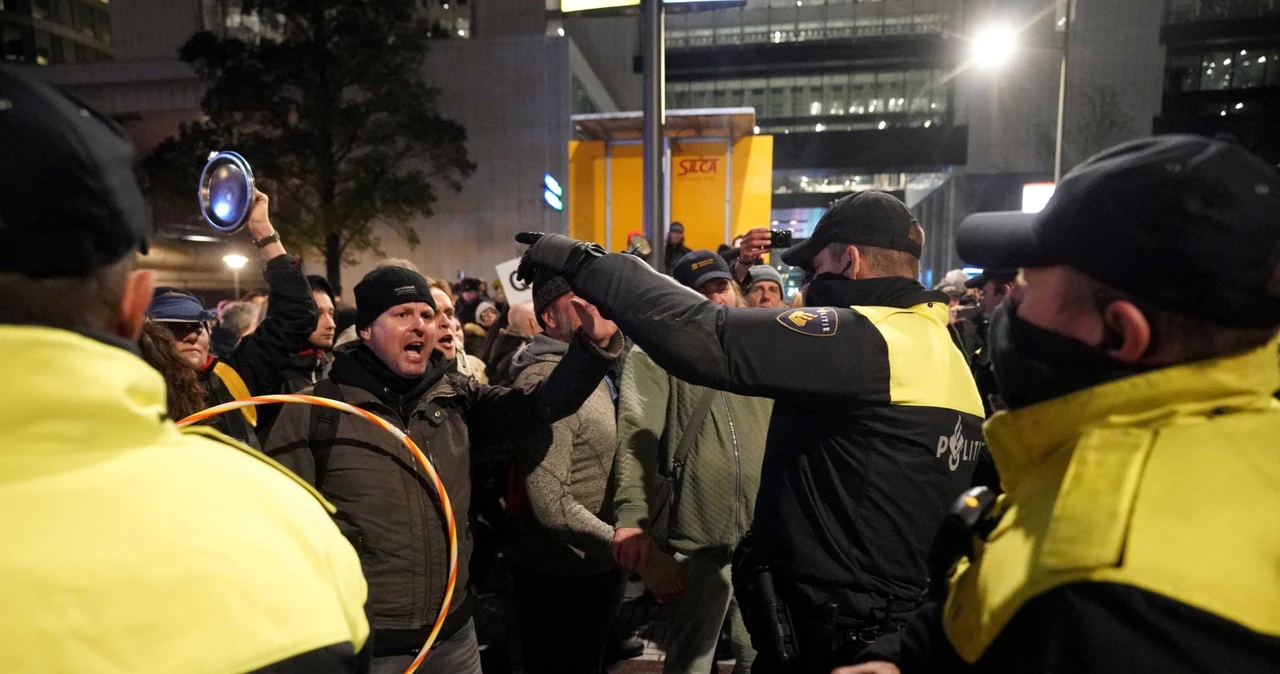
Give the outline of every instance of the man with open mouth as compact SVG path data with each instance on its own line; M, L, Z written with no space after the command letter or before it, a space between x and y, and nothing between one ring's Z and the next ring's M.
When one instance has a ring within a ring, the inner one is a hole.
M624 341L613 323L586 312L566 354L552 374L538 386L518 390L489 386L457 373L453 362L437 349L438 305L425 278L413 271L387 266L369 273L355 288L359 342L337 349L329 377L303 393L341 400L379 415L407 433L433 461L453 504L458 531L458 574L455 593L437 645L418 672L425 674L480 674L480 659L472 617L473 599L467 590L472 539L469 524L471 445L502 442L514 431L549 424L575 412L591 394L621 352ZM403 444L371 424L318 407L286 406L265 444L265 452L317 487L338 509L337 523L358 551L370 590L371 621L375 635L373 674L403 672L425 640L443 600L449 572L447 527L434 489Z

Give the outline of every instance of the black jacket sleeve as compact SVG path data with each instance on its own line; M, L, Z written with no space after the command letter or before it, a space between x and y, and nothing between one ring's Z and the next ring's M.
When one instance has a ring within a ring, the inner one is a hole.
M468 425L474 435L472 445L477 447L513 438L528 432L529 428L549 425L576 412L595 390L622 351L625 341L621 333L615 334L608 347L602 349L593 344L579 329L565 355L546 379L529 388L509 388L485 385L470 379Z
M252 395L263 395L276 392L283 370L288 367L293 354L306 348L317 324L318 312L309 284L299 262L290 255L280 255L267 262L264 273L269 289L267 315L255 331L241 340L239 344L225 360L238 372Z
M723 307L657 273L633 256L610 254L594 260L570 282L576 293L598 307L602 315L612 320L662 368L689 383L751 396L772 397L805 396L880 399L887 397L888 375L887 345L877 329L867 318L849 309L807 309L808 314L830 320L830 334L784 322L793 309L751 309Z
M1171 674L1256 672L1273 671L1280 660L1280 637L1257 633L1224 618L1152 592L1123 584L1083 582L1057 587L1025 603L974 665L963 662L943 633L941 610L935 605L931 611L922 611L904 634L900 652L896 657L873 644L859 657L859 661L894 660L904 674L976 672L998 672L1012 674L1072 674L1080 672L1126 672L1134 674Z

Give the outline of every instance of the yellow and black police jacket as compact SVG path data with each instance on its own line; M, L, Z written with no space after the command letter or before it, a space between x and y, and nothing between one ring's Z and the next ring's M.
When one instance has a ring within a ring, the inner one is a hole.
M593 261L571 281L574 290L609 317L659 365L685 382L774 400L753 527L753 547L789 588L809 587L790 593L795 604L850 603L849 593L912 600L921 597L927 585L926 557L948 505L969 486L982 447L982 404L965 359L948 331L948 298L905 278L815 280L808 295L826 305L799 309L751 309L722 307L654 273L630 255L607 255Z
M997 524L954 573L945 609L931 617L935 624L916 624L903 642L903 672L1253 672L1280 671L1280 427L1280 404L1272 396L1280 386L1276 344L1246 354L1162 369L1114 381L992 418L984 428L1007 492L997 507L1003 511Z
M366 588L357 555L329 518L327 502L266 457L206 429L184 434L165 418L165 385L160 375L132 353L128 342L41 327L0 325L0 547L0 673L93 672L100 674L241 674L247 672L360 672L369 630L364 611Z

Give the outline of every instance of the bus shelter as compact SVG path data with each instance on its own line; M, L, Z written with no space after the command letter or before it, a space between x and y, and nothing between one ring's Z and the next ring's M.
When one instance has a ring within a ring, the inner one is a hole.
M773 136L756 134L754 108L668 110L665 120L662 240L672 222L683 223L686 247L713 250L753 227L769 227L771 213ZM643 232L642 113L636 112L575 115L572 119L577 140L570 141L567 204L571 237L597 242L610 251L624 250L629 234Z

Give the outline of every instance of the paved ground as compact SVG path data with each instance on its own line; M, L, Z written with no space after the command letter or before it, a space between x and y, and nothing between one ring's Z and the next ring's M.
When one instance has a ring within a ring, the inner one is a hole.
M645 642L645 652L641 657L613 664L608 670L610 674L661 674L664 655L662 647L667 627L663 608L649 597L644 596L642 583L631 583L620 619L630 635L637 636ZM482 652L484 674L523 674L518 655L519 650L510 632L514 610L512 604L499 593L481 595L477 609L477 630ZM732 660L718 663L719 674L731 674Z

